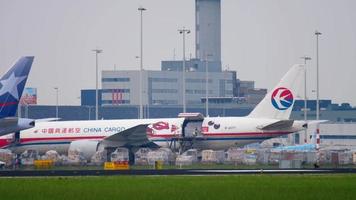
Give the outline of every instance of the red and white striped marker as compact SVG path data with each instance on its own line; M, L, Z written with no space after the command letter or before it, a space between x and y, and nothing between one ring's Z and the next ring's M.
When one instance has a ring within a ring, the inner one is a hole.
M320 130L318 127L316 130L316 150L319 150L320 144Z

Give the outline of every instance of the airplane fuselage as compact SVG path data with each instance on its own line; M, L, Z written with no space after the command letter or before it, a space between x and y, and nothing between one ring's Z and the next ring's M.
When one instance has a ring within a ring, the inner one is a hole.
M12 134L0 137L0 144L2 148L9 148L15 152L20 153L27 149L36 149L42 152L50 150L56 150L60 152L65 153L73 141L84 140L90 140L99 141L109 136L131 128L140 124L150 124L146 132L148 139L157 145L163 147L171 147L173 140L179 138L190 138L195 141L191 147L201 149L226 149L233 146L242 146L249 143L260 142L267 139L291 133L291 130L281 130L265 131L258 129L258 125L272 123L278 120L264 119L259 119L243 117L208 117L203 120L191 121L180 118L147 119L111 120L87 121L40 122L36 124L36 127L27 130L21 131L19 141L14 143L14 139Z

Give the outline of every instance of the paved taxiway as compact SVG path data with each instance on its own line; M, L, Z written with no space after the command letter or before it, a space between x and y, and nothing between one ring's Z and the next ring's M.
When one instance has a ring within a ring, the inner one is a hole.
M174 169L152 170L21 170L0 170L0 177L18 177L41 176L91 176L114 175L228 175L251 174L320 174L343 173L356 173L356 169L350 168L345 168L341 169L256 169L250 170L244 169L240 170L234 169L229 170L225 169Z

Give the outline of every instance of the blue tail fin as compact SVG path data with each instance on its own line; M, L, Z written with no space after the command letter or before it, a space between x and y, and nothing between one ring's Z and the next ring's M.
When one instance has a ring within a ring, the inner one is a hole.
M0 118L11 117L15 116L19 101L22 95L27 79L29 73L33 62L34 57L32 55L27 57L21 57L9 71L5 75L1 77L0 82Z

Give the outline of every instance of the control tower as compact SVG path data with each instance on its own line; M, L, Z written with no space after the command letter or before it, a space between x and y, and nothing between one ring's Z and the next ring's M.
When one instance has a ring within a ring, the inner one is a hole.
M186 61L186 65L187 71L194 71L205 72L206 64L206 58L208 61L208 72L222 72L221 61L221 11L220 0L195 0L195 19L196 23L195 30L195 58ZM181 60L170 60L168 61L161 61L161 67L162 71L182 71L183 61Z
M196 58L201 60L205 60L207 54L209 55L208 59L211 61L221 62L221 11L220 0L196 0L195 6L196 18Z

